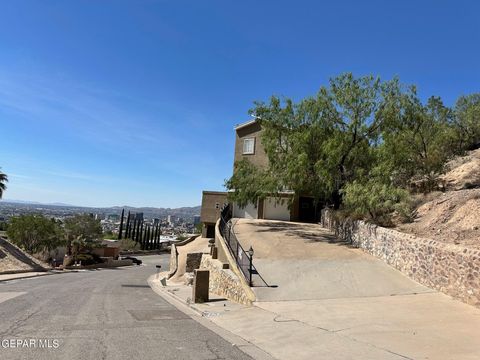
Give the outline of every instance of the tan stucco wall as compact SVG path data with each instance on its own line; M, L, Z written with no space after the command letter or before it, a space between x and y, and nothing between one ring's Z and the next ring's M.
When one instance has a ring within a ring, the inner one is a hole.
M216 223L220 216L221 209L225 203L227 203L227 192L207 191L203 191L202 195L201 216L201 222L206 223ZM216 204L220 204L218 208L216 208Z
M234 163L243 159L246 159L256 166L260 168L266 168L268 165L268 158L265 152L261 139L261 135L263 131L259 123L255 122L250 125L241 128L236 130L235 146L234 157ZM254 154L243 154L243 140L247 138L255 138L255 143Z

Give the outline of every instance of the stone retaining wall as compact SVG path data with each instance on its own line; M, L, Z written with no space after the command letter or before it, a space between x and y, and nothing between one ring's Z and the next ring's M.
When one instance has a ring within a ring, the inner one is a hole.
M197 252L195 253L187 253L186 260L186 272L194 272L195 269L199 269L201 262L203 252Z
M217 254L219 263L223 264L227 264L233 277L234 275L238 281L238 284L242 287L242 291L246 298L245 302L241 303L250 305L249 304L253 303L256 299L255 293L253 291L250 287L232 255L225 240L222 236L219 226L221 221L218 219L215 228L215 245L217 248Z
M441 243L431 239L423 238L367 223L363 221L341 220L335 219L330 210L323 210L322 215L322 225L334 231L339 238L361 249L382 260L418 282L429 287L443 292L468 304L480 307L480 250L473 249L458 245Z
M214 259L209 255L203 254L201 262L200 269L204 269L209 270L209 290L218 295L241 304L250 305L252 304L251 296L246 291L241 281L235 273L229 269L223 269L223 264L221 261Z

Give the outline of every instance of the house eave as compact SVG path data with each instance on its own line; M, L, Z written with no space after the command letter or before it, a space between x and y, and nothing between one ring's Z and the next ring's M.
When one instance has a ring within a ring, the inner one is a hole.
M234 130L238 130L249 126L256 123L259 120L255 119L253 119L246 122L239 124L237 124L234 128Z

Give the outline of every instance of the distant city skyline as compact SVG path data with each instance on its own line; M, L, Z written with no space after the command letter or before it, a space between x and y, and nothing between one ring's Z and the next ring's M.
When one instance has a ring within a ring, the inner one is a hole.
M220 190L232 171L234 137L233 126L249 119L248 111L256 100L267 101L272 94L300 99L314 94L332 77L344 72L352 72L357 76L372 74L387 80L397 75L404 84L416 84L421 97L441 96L447 105L452 105L458 96L479 91L480 69L478 65L480 34L478 19L480 4L471 1L441 2L430 0L393 2L371 1L300 1L285 3L276 1L208 2L127 1L103 2L62 2L25 0L21 2L4 2L0 14L0 166L10 179L3 198L46 203L64 203L80 206L103 207L128 205L176 208L201 204L201 190Z
M4 199L0 199L0 204L5 203L24 205L39 205L54 206L63 207L96 208L106 208L104 209L113 208L120 209L124 208L128 210L129 209L137 209L148 208L148 206L139 206L141 207L132 206L128 204L107 206L101 206L97 207L93 206L87 206L74 204L70 204L57 202L51 203L26 200L22 200L14 199L2 198ZM185 206L185 208L196 208L201 206L199 205L194 205L190 206ZM169 207L152 207L150 208L165 209L169 209ZM182 206L177 208L183 208ZM176 208L170 208L173 209L178 209Z

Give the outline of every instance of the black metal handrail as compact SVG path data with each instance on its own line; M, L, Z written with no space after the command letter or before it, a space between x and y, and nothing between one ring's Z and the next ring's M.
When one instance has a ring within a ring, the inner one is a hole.
M232 215L231 204L226 204L222 210L220 216L220 220L219 227L221 234L228 246L230 251L236 262L250 286L253 286L252 275L258 273L253 264L253 255L251 255L243 249L236 236L233 230L233 225L231 221ZM267 286L269 285L260 277L263 283Z

